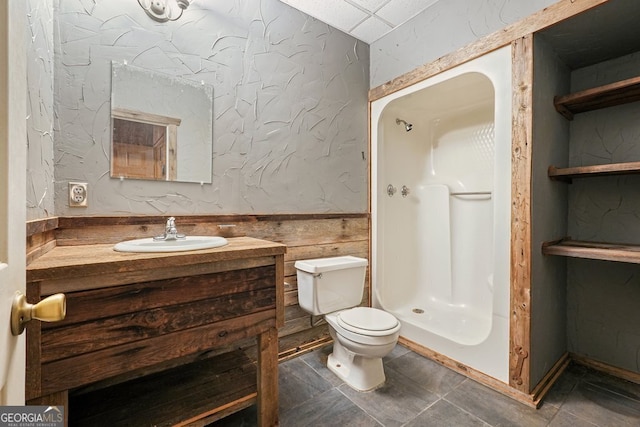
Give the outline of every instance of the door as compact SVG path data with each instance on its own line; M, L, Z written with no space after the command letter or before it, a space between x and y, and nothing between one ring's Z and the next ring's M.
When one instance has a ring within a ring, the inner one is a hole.
M26 94L26 9L24 0L0 0L0 405L23 405L25 393L25 338L23 333L19 338L12 335L10 325L10 313L12 301L16 291L25 293L26 197Z

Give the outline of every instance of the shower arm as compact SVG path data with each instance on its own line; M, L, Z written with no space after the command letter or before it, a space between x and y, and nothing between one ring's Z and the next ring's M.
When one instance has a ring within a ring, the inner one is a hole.
M405 121L405 120L398 118L396 118L396 124L398 125L403 124L406 132L408 132L412 130L412 124Z

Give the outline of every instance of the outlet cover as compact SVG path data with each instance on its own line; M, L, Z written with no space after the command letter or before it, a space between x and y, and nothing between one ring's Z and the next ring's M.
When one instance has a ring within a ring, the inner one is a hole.
M68 182L69 198L69 207L87 207L88 191L88 183L72 182Z

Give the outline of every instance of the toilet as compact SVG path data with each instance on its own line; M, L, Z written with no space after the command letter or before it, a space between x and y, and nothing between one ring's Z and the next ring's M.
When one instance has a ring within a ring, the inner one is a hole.
M350 256L323 258L296 261L299 305L306 311L314 315L323 315L329 326L330 333L333 339L333 353L328 357L327 367L352 388L361 391L373 390L384 384L385 379L382 358L391 352L397 343L401 324L393 315L382 310L369 307L359 307L363 297L367 259Z

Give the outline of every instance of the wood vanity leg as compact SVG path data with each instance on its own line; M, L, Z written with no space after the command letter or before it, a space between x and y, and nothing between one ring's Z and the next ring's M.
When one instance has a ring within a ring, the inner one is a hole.
M62 391L39 397L26 401L26 405L49 406L60 406L64 408L64 425L68 427L68 413L69 409L68 390Z
M279 422L278 417L278 338L277 328L271 328L258 336L258 344L259 350L258 359L257 382L258 395L257 398L258 420L258 426L263 427L277 426Z

